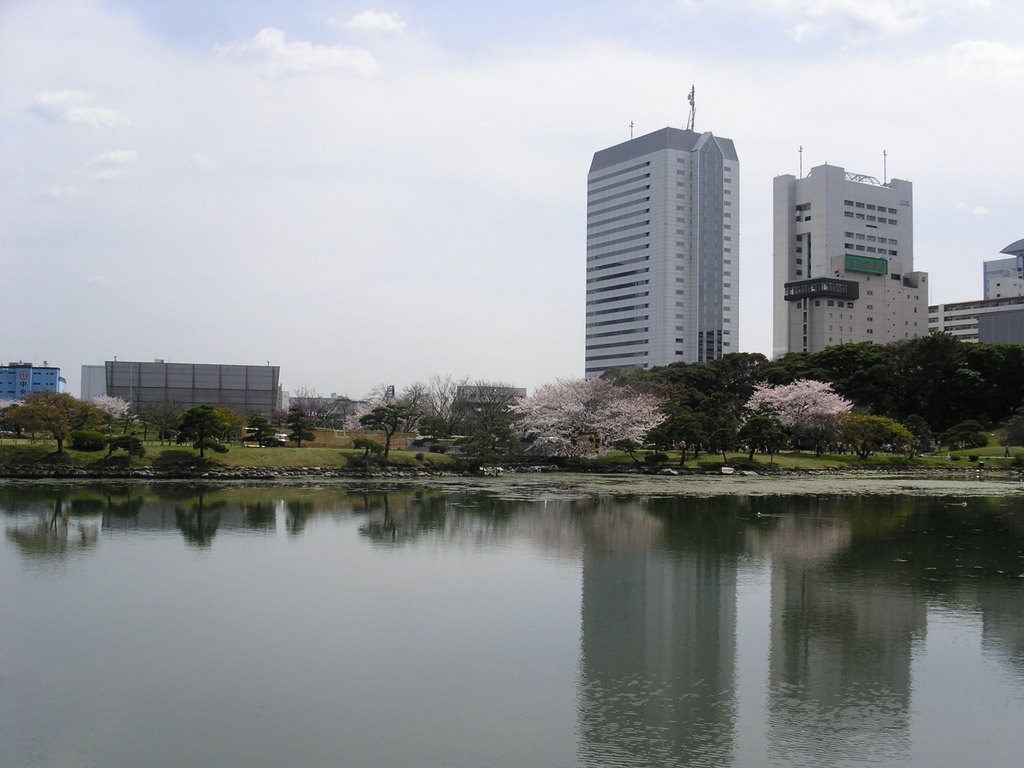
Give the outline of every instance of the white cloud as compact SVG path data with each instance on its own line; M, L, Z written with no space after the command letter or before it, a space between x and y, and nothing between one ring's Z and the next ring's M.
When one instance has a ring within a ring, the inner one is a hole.
M950 52L950 62L953 68L959 71L975 71L979 70L1007 75L1015 75L1024 73L1024 48L1011 46L997 42L981 40L967 40L953 46Z
M87 282L91 284L98 285L106 284L107 280L106 276L100 275L91 275L86 278Z
M755 0L753 4L757 10L771 14L806 17L824 21L836 21L885 35L898 33L919 27L936 17L990 7L991 0ZM824 26L801 23L794 28L794 35L798 40L810 33L820 31Z
M202 170L212 170L220 166L215 158L199 153L195 153L185 158L185 162L197 169Z
M970 213L977 217L985 217L991 215L991 211L985 207L979 206L971 206L966 203L961 202L957 204L958 210L971 212Z
M396 13L366 10L341 23L333 18L329 20L330 24L351 29L365 30L381 32L387 32L404 33L406 25Z
M118 112L108 108L90 105L91 95L81 91L64 90L60 91L45 91L38 94L29 109L38 116L51 122L79 125L95 128L108 128L129 124L129 120Z
M284 31L270 27L262 30L249 41L215 47L218 52L246 55L266 60L268 74L307 73L325 70L342 70L366 77L377 74L381 68L372 53L364 49L317 45L307 41L286 41Z
M91 178L99 180L110 180L124 176L130 166L136 163L139 158L138 152L134 150L114 150L98 156L88 162L85 173Z
M48 191L48 196L55 201L64 202L74 201L88 196L92 193L89 189L67 185L54 185Z

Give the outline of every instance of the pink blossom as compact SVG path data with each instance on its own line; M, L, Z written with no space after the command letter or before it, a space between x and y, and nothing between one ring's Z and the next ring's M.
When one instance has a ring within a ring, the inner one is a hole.
M621 440L643 441L650 430L666 418L660 409L661 403L657 398L602 379L571 379L544 385L514 406L513 411L520 417L519 428L523 435L533 437L535 446L542 450L560 455L577 456L606 452L614 442Z

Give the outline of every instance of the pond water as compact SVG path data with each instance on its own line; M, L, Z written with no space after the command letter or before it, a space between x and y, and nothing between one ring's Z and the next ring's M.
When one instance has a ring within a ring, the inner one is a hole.
M726 486L551 476L522 481L256 486L14 484L0 487L0 765L17 768L242 767L444 768L658 766L1017 766L1024 744L1024 497L1014 484L819 485Z

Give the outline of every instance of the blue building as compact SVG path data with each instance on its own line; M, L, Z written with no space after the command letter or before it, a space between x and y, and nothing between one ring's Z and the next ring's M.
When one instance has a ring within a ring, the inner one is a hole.
M63 392L65 387L65 380L61 378L59 367L49 367L45 360L43 366L36 366L31 363L19 362L11 362L4 366L0 366L0 400L20 400L29 393L45 391L54 392Z

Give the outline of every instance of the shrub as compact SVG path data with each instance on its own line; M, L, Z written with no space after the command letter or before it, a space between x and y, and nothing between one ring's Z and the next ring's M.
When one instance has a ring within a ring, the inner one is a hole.
M430 452L434 453L443 454L447 452L448 446L444 444L439 443L435 443L430 446Z
M1024 454L1018 453L1013 456L1010 466L1017 468L1021 468L1024 467Z
M972 462L976 462L979 461L979 455L969 455L968 457L968 461Z
M107 437L100 432L88 430L78 430L71 433L71 446L74 450L91 452L103 450L106 447Z
M425 455L423 452L419 452L415 454L415 460L418 461L422 461L425 459Z
M662 464L667 462L669 457L665 453L659 452L653 452L645 455L644 460L645 464L654 465Z

